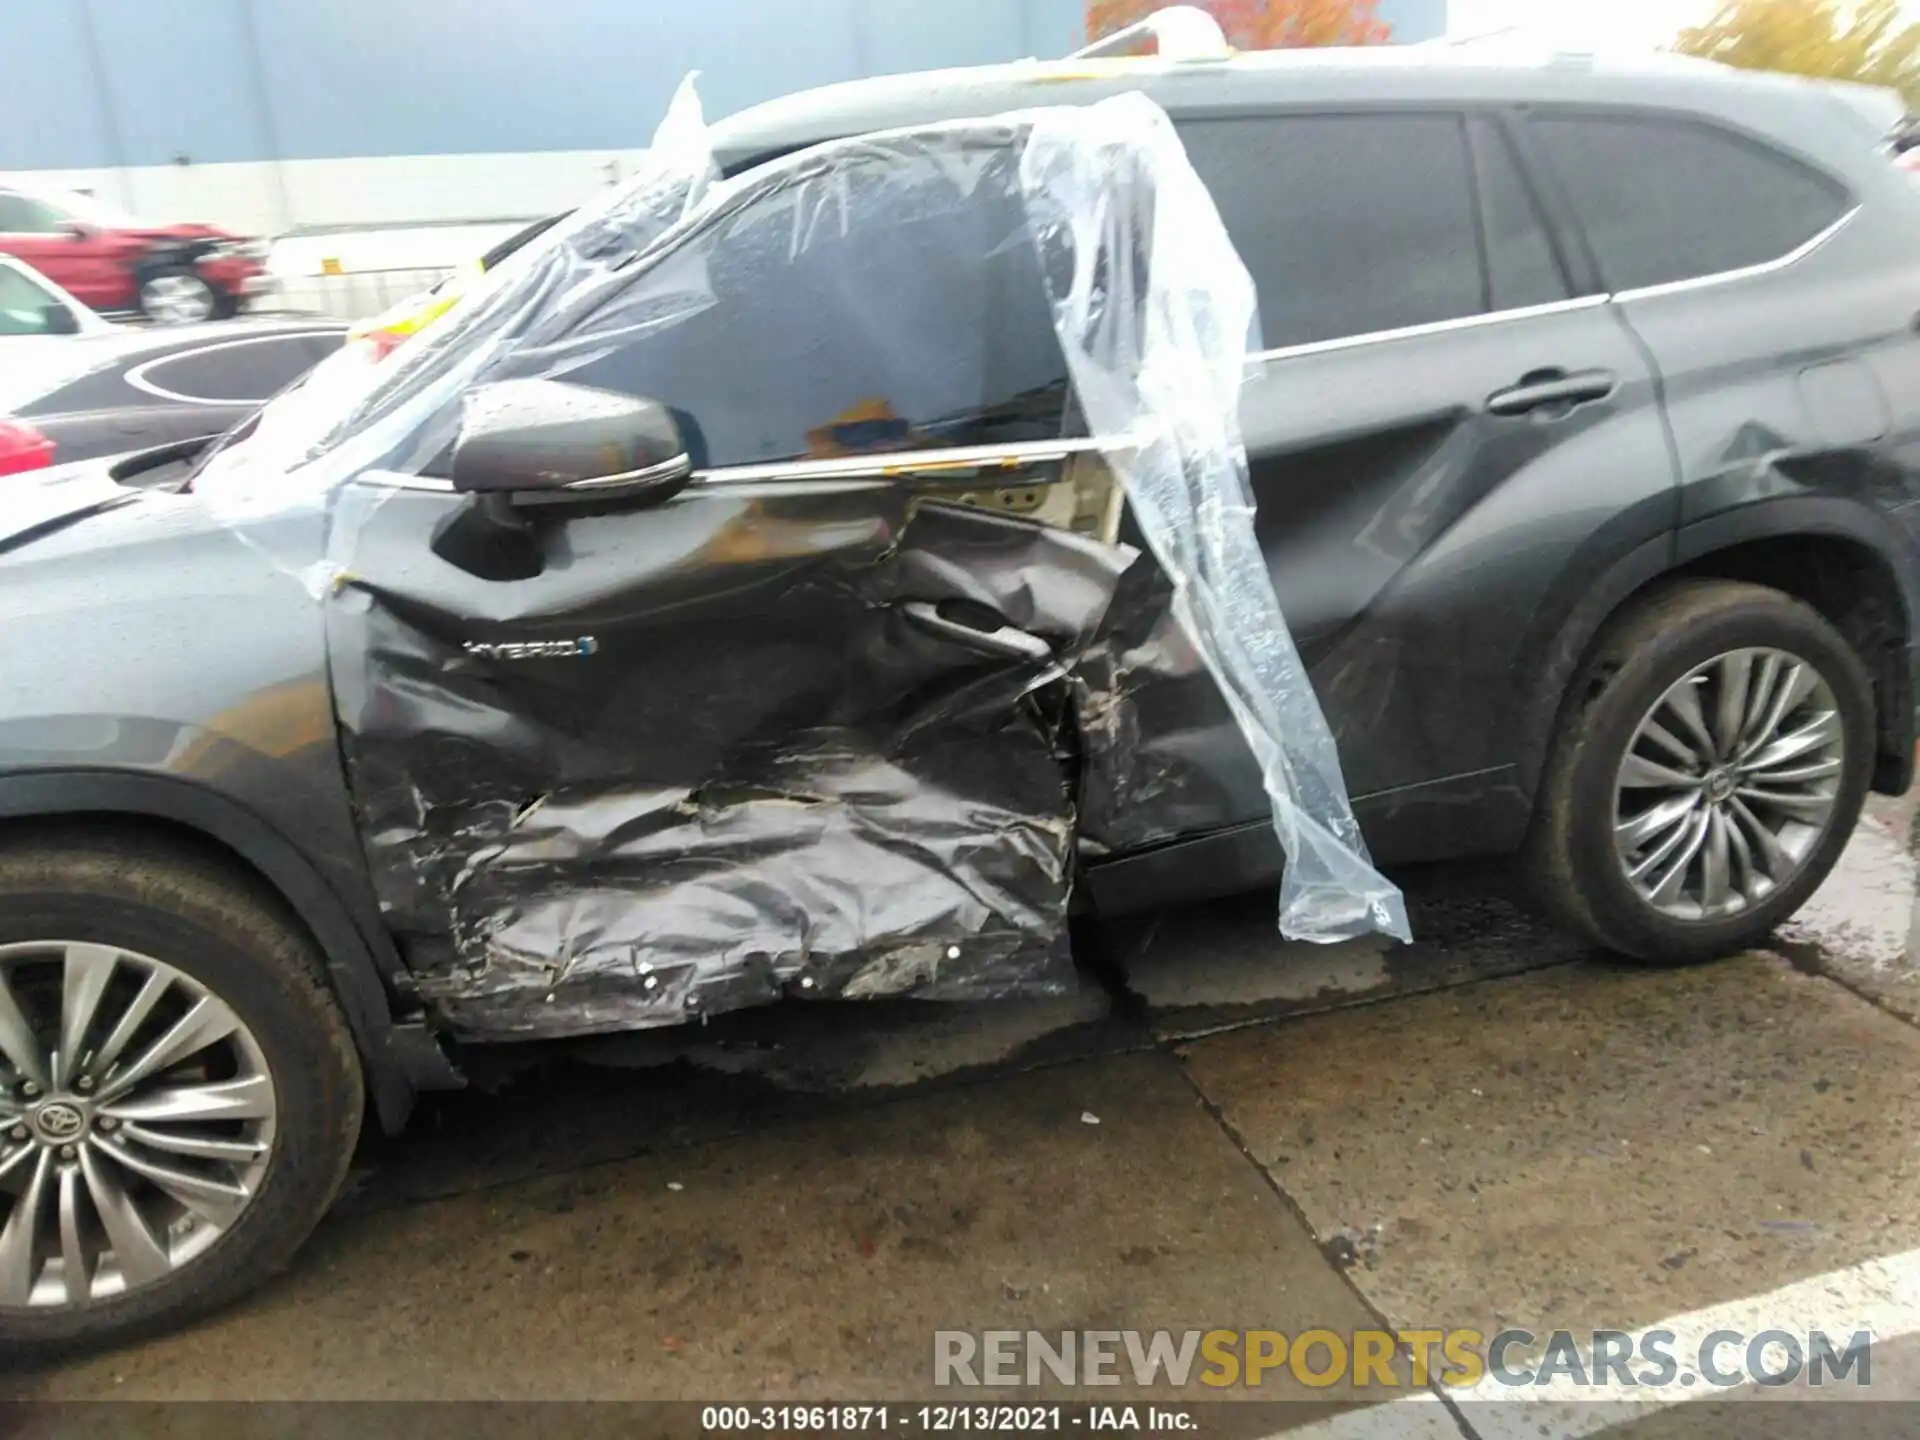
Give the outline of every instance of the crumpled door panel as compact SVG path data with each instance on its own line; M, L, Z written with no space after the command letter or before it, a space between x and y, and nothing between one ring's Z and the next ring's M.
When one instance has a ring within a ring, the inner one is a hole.
M1267 805L1260 766L1243 739L1228 706L1172 608L1172 585L1150 557L1144 556L1123 574L1100 632L1081 657L1075 671L1082 759L1078 787L1078 828L1082 853L1091 857L1120 854L1257 819Z
M340 694L348 763L384 908L403 935L451 934L451 954L419 975L421 994L462 1033L487 1037L553 1035L676 1022L785 995L966 997L1058 991L1071 978L1065 939L1074 836L1073 690L1066 673L1093 638L1133 552L1080 535L932 502L904 487L738 499L720 485L652 513L569 522L548 544L568 555L573 535L631 563L597 569L587 554L540 580L502 585L421 561L419 543L445 500L404 497L387 506L331 612L335 661L365 680ZM984 655L915 623L902 601L977 607L1048 643L1058 658L1024 662ZM548 638L559 630L595 642L591 656L511 660L465 654L466 640Z

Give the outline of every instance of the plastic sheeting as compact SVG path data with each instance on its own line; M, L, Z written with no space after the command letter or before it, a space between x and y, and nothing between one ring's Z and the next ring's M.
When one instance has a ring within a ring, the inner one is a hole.
M1254 319L1252 287L1164 114L1142 97L837 141L718 180L690 83L677 98L641 174L527 246L386 359L345 351L201 469L197 487L249 542L274 549L287 507L327 507L327 553L273 552L324 601L348 771L381 904L415 964L423 997L463 1033L556 1034L667 1023L784 995L981 997L1062 987L1079 821L1089 806L1121 842L1195 819L1153 799L1174 792L1137 699L1159 680L1210 673L1259 767L1287 857L1281 928L1316 941L1407 928L1397 893L1368 864L1319 706L1287 633L1255 539L1236 405ZM526 506L512 538L532 559L500 573L482 563L501 512L452 490L450 464L478 386L535 377L654 398L675 414L700 473L690 488L661 506ZM1031 520L966 507L984 492L1051 494L1069 487L1066 451L1102 451L1159 566L1120 543L1094 504Z
M397 472L416 476L451 443L458 426L458 397L514 360L536 374L542 365L559 374L576 347L617 343L617 334L582 324L557 353L547 353L544 342L596 308L595 299L692 211L719 177L692 74L679 88L634 175L475 279L458 303L396 350L356 340L314 368L300 385L263 408L253 424L238 430L201 464L192 486L210 508L241 537L305 579L318 599L352 563L360 524L386 493L379 489L336 505L348 486ZM334 513L326 555L283 547L278 519L290 510L325 507Z
M1258 541L1238 404L1249 352L1258 348L1256 291L1166 114L1144 96L1132 93L1085 108L1059 108L1035 116L1022 155L1021 177L1034 236L1043 253L1056 325L1079 401L1094 434L1105 438L1141 531L1172 585L1172 613L1214 677L1260 767L1287 862L1281 889L1281 930L1290 937L1330 942L1374 930L1411 939L1402 896L1373 867L1349 803L1332 735L1282 614Z

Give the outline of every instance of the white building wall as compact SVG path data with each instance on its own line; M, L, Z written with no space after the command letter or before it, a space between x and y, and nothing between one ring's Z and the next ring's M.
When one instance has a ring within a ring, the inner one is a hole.
M643 150L585 150L530 153L402 156L11 172L8 178L31 186L82 190L154 219L196 219L244 234L264 235L383 226L411 226L537 218L577 205L583 197L630 174Z

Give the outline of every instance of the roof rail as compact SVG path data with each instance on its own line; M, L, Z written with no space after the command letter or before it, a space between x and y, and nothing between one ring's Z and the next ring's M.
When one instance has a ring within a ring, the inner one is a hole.
M1569 45L1526 25L1512 24L1475 32L1446 34L1424 44L1455 49L1485 47L1493 52L1520 53L1541 56L1556 64L1590 64L1596 57L1590 48L1580 45Z
M1128 54L1149 38L1156 42L1159 56L1173 61L1215 61L1229 58L1234 53L1216 19L1206 11L1190 4L1163 7L1146 17L1076 51L1069 58L1075 59Z
M1591 65L1606 56L1632 59L1636 62L1679 70L1709 68L1723 71L1732 68L1720 61L1657 48L1632 46L1610 50L1585 43L1574 43L1522 24L1510 24L1482 31L1446 34L1420 43L1418 47L1439 47L1461 49L1484 47L1491 51L1530 52L1544 57L1551 63L1562 65Z
M1447 32L1418 43L1426 46L1456 48L1493 42L1511 42L1517 39L1526 39L1528 33L1522 25L1508 24L1477 31L1459 32Z

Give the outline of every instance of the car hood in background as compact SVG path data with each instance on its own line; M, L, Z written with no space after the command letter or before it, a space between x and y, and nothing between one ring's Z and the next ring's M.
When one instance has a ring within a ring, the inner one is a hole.
M205 224L187 222L130 227L121 232L142 238L159 240L226 239L238 238L225 231Z
M184 248L199 252L212 247L232 243L249 243L251 238L199 223L178 223L135 226L115 229L107 233L116 239L141 243L160 249Z
M108 331L67 337L31 337L49 343L13 348L10 341L0 341L0 415L30 416L49 407L37 404L92 372L114 369L128 370L132 387L159 400L230 404L242 398L258 403L268 397L183 394L168 384L167 360L216 347L241 347L264 339L295 333L342 336L346 327L323 319L253 321L241 319L182 326L153 327L113 326ZM52 408L63 410L74 408L69 399Z

